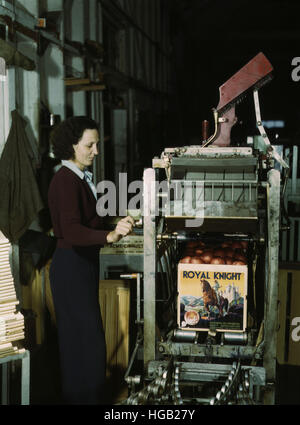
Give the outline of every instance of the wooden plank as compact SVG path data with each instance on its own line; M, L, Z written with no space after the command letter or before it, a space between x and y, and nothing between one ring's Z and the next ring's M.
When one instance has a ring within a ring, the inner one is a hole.
M115 300L113 296L113 292L110 288L106 288L106 319L105 332L107 351L107 372L110 376L110 371L115 364L115 360L116 354L115 356L114 350L116 343L116 330L117 332L116 324L114 308L115 306Z
M89 78L76 78L71 77L69 78L64 78L65 85L68 86L81 85L90 84L91 82Z
M103 327L105 331L106 325L106 295L105 291L101 290L101 287L99 290L100 307L102 319Z
M289 268L289 264L287 264L285 269L279 269L279 290L278 294L279 304L279 326L277 338L277 359L279 364L283 364L296 366L300 366L300 346L299 341L294 341L292 338L292 332L295 327L292 324L294 318L300 317L299 299L300 295L300 270L292 269ZM291 275L291 280L290 278L291 286L290 291L288 291L288 276ZM291 299L287 299L289 295Z
M300 317L300 307L299 303L300 295L300 271L293 271L292 274L293 274L291 295L290 324L289 349L288 364L298 366L300 366L300 342L298 338L299 336L299 322L298 318ZM292 320L296 320L295 324Z
M69 91L75 92L82 91L102 91L106 89L106 87L105 85L91 84L89 85L81 85L69 86L67 87Z
M129 324L128 320L129 314L129 299L128 295L129 291L128 290L119 288L117 292L118 306L119 313L118 328L118 344L120 348L117 354L117 361L118 365L122 367L125 371L127 367L128 361L128 352L129 330Z
M45 303L47 307L50 314L51 319L54 324L56 324L56 318L54 305L51 288L49 273L50 273L51 260L49 260L47 264L45 266L45 274L44 272L45 280Z
M45 318L44 314L45 314L43 301L42 290L42 282L41 273L37 269L35 272L35 277L32 282L31 287L32 305L32 309L36 315L36 340L37 344L42 344L44 340L45 334L44 335L45 329L45 324L44 322Z
M129 356L129 321L130 299L130 290L129 285L126 281L120 280L101 280L99 286L99 297L101 310L105 332L107 353L107 373L108 383L107 390L112 398L115 402L123 399L128 396L128 388L123 378L128 366Z

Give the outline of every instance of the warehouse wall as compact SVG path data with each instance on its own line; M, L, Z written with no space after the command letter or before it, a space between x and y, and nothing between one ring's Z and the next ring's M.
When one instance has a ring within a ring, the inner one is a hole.
M125 142L126 160L122 171L127 171L132 178L141 178L143 167L150 165L151 157L145 159L143 155L145 144L154 146L150 153L158 151L163 144L165 118L170 92L170 44L168 18L168 1L154 0L100 0L56 0L52 1L25 0L21 2L11 0L1 2L0 16L1 35L8 43L35 63L35 70L29 72L21 67L8 66L10 105L5 109L1 103L0 117L2 123L5 115L17 106L19 111L28 122L28 135L39 144L41 134L49 123L45 112L56 115L61 119L73 115L90 115L100 123L101 139L101 153L95 165L96 181L107 177L117 179L118 165L111 174L105 168L105 152L115 163L118 141L113 138L120 124L125 134ZM103 88L77 87L66 86L64 77L88 78L96 85L103 85ZM112 117L115 109L125 109L120 122ZM38 29L38 18L46 18L46 27ZM2 18L9 15L10 23ZM1 134L1 145L6 135ZM125 115L127 126L123 125ZM15 27L16 22L22 26ZM94 50L90 45L94 42ZM140 118L143 126L141 131Z
M44 168L55 165L49 161L49 137L53 124L70 116L88 114L100 124L100 154L94 164L94 183L107 179L118 182L118 172L128 172L128 182L142 178L143 168L151 166L152 157L159 154L168 142L166 125L169 103L172 96L169 23L169 0L33 0L13 1L3 0L0 4L0 36L19 57L18 63L14 60L6 65L6 75L0 78L0 155L5 144L11 124L11 112L16 108L26 121L26 131L39 167L36 174L42 191L42 197L47 205L47 187L51 173ZM36 312L38 323L36 330L38 344L43 340L43 313L46 305L44 284L35 284L37 276L20 255L21 285L26 283L21 292L21 307ZM42 214L31 224L30 229L41 231L49 231L49 215ZM38 18L45 18L44 23Z

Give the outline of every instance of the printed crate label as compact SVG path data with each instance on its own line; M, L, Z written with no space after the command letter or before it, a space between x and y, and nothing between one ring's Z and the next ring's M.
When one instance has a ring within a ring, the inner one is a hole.
M247 314L247 281L248 273L247 266L188 264L178 264L178 325L180 329L206 330L231 331L245 331Z

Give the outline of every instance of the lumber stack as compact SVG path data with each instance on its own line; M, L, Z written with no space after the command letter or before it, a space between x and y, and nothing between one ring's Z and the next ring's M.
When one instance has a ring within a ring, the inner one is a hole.
M129 359L129 320L130 298L130 290L129 283L124 280L100 280L99 287L99 299L106 340L107 359L106 388L106 395L113 403L117 403L128 397L128 387L124 379L124 375L128 367Z
M14 342L24 339L24 316L19 312L17 312L17 306L19 303L15 289L14 281L9 260L10 243L7 239L0 235L0 357L4 357L10 355L19 353L19 348L13 345Z

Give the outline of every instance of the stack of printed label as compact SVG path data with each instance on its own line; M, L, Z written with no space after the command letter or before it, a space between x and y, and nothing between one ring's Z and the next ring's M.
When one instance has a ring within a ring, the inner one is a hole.
M11 244L0 232L0 357L4 357L9 355L18 353L19 349L13 345L13 342L24 339L24 318L22 314L16 310L16 306L20 303L17 299L13 277L9 260L9 255Z

